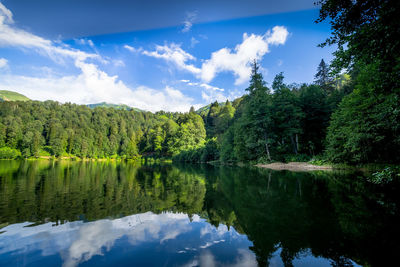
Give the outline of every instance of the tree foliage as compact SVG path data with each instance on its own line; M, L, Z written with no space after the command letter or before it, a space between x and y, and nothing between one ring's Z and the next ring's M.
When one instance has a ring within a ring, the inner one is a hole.
M206 134L202 118L193 112L185 113L170 113L160 112L155 114L147 112L99 107L92 109L85 106L72 104L61 104L51 101L42 102L32 101L0 102L0 148L4 147L5 154L14 159L16 154L11 154L6 151L18 151L18 155L24 157L35 157L52 155L56 157L75 156L83 158L116 158L134 159L141 155L168 156L177 154L185 150L197 148L204 146Z
M339 0L324 0L318 2L321 6L319 21L329 19L332 29L331 35L323 45L337 44L338 46L333 63L334 74L346 68L353 79L353 91L345 97L332 117L328 132L327 145L327 155L332 161L357 163L364 162L399 162L399 127L400 69L400 22L398 18L400 14L400 2L393 0L373 0L361 1Z

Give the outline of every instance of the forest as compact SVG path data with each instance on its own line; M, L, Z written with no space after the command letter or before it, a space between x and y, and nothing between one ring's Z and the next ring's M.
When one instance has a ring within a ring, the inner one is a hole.
M177 161L202 162L217 161L234 163L243 162L299 161L321 159L328 162L353 164L368 163L400 163L400 157L400 59L400 1L371 1L325 0L317 2L321 7L317 23L328 21L332 28L331 36L320 46L335 45L334 60L328 65L323 59L316 68L315 81L311 84L285 84L284 72L276 75L271 85L266 84L260 72L258 62L253 62L250 82L245 95L231 102L220 103L216 102L196 112L193 108L187 113L158 112L154 113L137 110L117 109L103 106L91 107L68 103L62 104L52 101L4 101L0 103L0 158L59 157L136 159L142 156L172 158Z

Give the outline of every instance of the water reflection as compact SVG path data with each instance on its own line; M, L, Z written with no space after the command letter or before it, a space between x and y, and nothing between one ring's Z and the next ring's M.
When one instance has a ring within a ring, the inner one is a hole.
M395 252L400 248L397 242L399 236L398 184L380 186L369 184L361 174L315 172L311 173L274 172L257 169L192 165L139 166L132 164L109 162L59 162L37 161L28 162L0 161L0 257L0 265L62 265L66 266L87 265L127 265L218 266L222 265L237 266L350 266L355 265L380 266L392 263L397 259Z

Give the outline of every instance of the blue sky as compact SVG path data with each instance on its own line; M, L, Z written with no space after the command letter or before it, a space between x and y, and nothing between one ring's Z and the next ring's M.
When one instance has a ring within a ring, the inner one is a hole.
M248 84L251 63L255 58L260 62L265 80L270 84L277 73L283 72L287 83L311 83L319 61L323 58L329 62L332 57L333 47L323 48L316 47L330 35L329 24L314 24L319 12L310 1L296 1L282 0L278 6L275 1L263 1L253 0L244 5L242 1L231 1L231 9L228 1L222 1L217 4L196 4L193 0L178 8L164 5L166 1L146 1L153 4L140 5L122 0L94 2L90 0L80 1L55 1L49 2L42 0L35 6L30 5L31 1L0 1L0 90L10 90L20 92L33 99L42 100L50 99L65 102L84 104L100 102L121 103L147 110L187 111L192 106L199 107L216 100L220 101L231 100L243 94Z

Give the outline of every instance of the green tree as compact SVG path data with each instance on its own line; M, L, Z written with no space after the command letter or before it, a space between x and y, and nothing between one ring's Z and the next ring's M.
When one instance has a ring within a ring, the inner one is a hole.
M297 95L283 83L284 75L281 73L275 77L273 84L273 90L274 88L272 111L270 116L272 117L274 126L274 131L279 147L279 153L288 153L287 148L287 144L291 143L293 153L297 154L299 149L299 144L298 137L301 132L301 120L304 116L304 115L300 107Z
M362 1L342 0L321 0L316 3L321 6L319 17L316 22L328 20L331 25L332 30L331 35L322 46L335 44L339 47L334 53L335 57L331 66L334 72L338 73L343 69L352 70L356 65L360 63L364 65L375 64L377 71L374 75L379 77L379 82L376 89L383 91L389 91L400 86L400 48L400 19L400 2L396 0L366 0Z
M317 72L315 76L315 84L319 85L322 88L327 92L329 93L330 92L333 90L332 84L332 80L329 73L329 67L322 58L321 61L317 69Z
M259 72L259 66L255 60L252 67L252 74L249 87L246 89L250 94L244 99L243 112L237 121L234 126L234 151L235 155L238 160L253 160L264 156L271 160L269 145L272 129L271 110L272 98L268 88L266 87L262 76Z
M302 112L305 114L301 121L302 132L300 136L304 147L304 152L313 155L321 153L324 148L324 143L331 113L330 112L329 105L325 91L320 86L312 84L308 86L306 85L302 86L300 90L299 100Z
M344 98L340 104L337 111L332 115L332 120L328 130L327 139L327 154L330 159L337 162L345 161L353 163L382 161L399 162L398 152L399 144L398 111L400 91L400 36L399 30L400 22L397 18L400 16L400 2L395 0L379 1L371 0L361 1L339 0L324 0L318 2L321 6L319 21L329 20L333 30L331 35L323 45L337 44L338 48L331 66L336 74L345 68L353 78L354 91Z
M329 159L335 162L347 162L351 163L370 162L400 162L400 157L398 151L400 151L400 109L399 111L400 104L399 89L390 94L386 94L376 93L376 86L378 77L373 74L378 70L369 64L358 76L356 88L350 95L346 96L340 104L338 110L334 113L328 130L327 141L327 155Z

